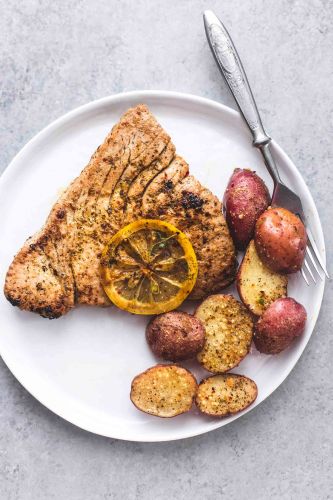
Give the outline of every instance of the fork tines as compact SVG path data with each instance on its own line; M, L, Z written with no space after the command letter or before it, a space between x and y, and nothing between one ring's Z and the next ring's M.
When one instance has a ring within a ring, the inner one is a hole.
M303 266L301 270L302 277L308 285L310 285L305 269L315 283L316 283L316 279L313 271L314 269L322 281L324 278L320 272L317 263L319 266L329 280L329 275L321 257L320 253L316 244L313 236L309 228L307 228L308 243L306 249L306 255Z

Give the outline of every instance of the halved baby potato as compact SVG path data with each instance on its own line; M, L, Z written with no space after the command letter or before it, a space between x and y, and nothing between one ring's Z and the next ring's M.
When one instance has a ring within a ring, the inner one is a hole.
M202 350L198 353L197 358L200 364L207 370L214 373L223 373L237 366L244 357L248 354L253 336L254 324L252 315L240 302L230 295L217 294L210 296L202 302L195 312L195 316L200 319L205 328L206 335L205 344Z
M167 418L173 417L186 412L191 409L197 389L197 383L195 378L190 371L177 365L164 365L160 364L150 368L133 379L131 387L130 399L135 406L140 410L151 415Z
M269 305L279 298L287 296L287 288L288 280L287 276L279 274L271 270L259 259L253 239L247 249L237 275L236 282L239 295L242 301L252 313L258 316L262 315Z
M245 409L255 401L258 392L257 387L255 382L247 377L235 374L222 374L209 377L201 381L199 385L195 401L198 408L204 414L215 417L224 417L235 414Z

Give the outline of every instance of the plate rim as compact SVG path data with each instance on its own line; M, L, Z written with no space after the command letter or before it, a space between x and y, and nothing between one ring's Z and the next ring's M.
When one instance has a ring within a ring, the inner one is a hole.
M37 396L33 388L26 384L7 355L3 355L0 342L0 354L7 367L19 383L40 403L55 414L73 425L89 432L109 438L133 442L167 442L190 438L207 433L229 424L253 410L269 397L284 381L295 367L304 351L311 337L321 309L325 286L325 281L322 281L318 310L312 317L311 331L308 338L299 349L292 362L292 367L288 366L280 375L270 390L260 402L255 403L245 410L226 420L217 420L209 429L189 432L170 437L160 436L150 436L127 437L121 432L114 436L111 429L110 433L101 432L98 427L90 426L72 419L54 401L54 405L44 401L44 397ZM18 152L13 158L0 176L0 191L12 172L16 162L20 161L21 156L27 154L32 147L46 135L79 115L107 104L118 103L124 100L144 98L153 98L162 99L166 98L190 102L204 105L227 114L240 117L240 113L232 108L209 98L182 92L162 90L134 90L130 91L114 94L90 101L73 109L57 118L32 137ZM326 249L323 231L318 211L309 188L306 186L309 196L309 202L312 215L316 225L316 231L323 244L321 249L322 257L326 263ZM294 163L281 147L275 141L271 141L273 146L288 167L301 183L305 182L301 174Z

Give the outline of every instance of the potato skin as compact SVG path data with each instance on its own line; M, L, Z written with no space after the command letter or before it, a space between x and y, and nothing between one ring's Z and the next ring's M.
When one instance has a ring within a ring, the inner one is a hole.
M270 305L257 322L255 326L254 343L258 351L267 354L278 354L289 346L293 340L302 334L305 328L307 314L305 308L292 298L280 298Z
M283 208L270 208L263 213L257 221L255 228L255 245L259 256L266 266L276 272L283 274L294 273L301 269L304 259L307 241L307 237L305 228L301 220L293 213Z
M156 356L160 357L165 360L176 361L193 358L203 348L205 340L205 330L201 321L197 318L185 312L179 311L172 311L153 318L148 324L146 330L146 337L148 344Z
M223 198L224 209L227 223L236 247L240 250L244 250L254 235L255 224L259 216L266 210L270 203L270 197L268 189L262 179L254 172L248 169L242 169L236 168L230 179Z

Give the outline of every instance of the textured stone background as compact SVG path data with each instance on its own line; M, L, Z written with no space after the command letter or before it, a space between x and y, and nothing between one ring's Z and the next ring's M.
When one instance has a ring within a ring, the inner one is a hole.
M237 0L203 2L198 0L166 1L67 0L28 0L21 2L2 0L0 22L1 68L0 172L4 169L13 156L36 132L67 111L91 100L110 94L133 89L166 89L189 92L209 97L233 106L207 47L201 17L204 8L214 8L229 27L244 62L268 130L293 158L312 191L324 226L328 251L332 248L333 103L332 55L333 47L333 3L329 0ZM63 421L43 407L27 393L0 361L0 499L8 500L183 499L333 499L332 424L333 397L332 384L332 283L329 283L315 332L302 358L284 384L267 400L254 411L227 427L197 438L166 444L135 444L106 439L86 433Z

